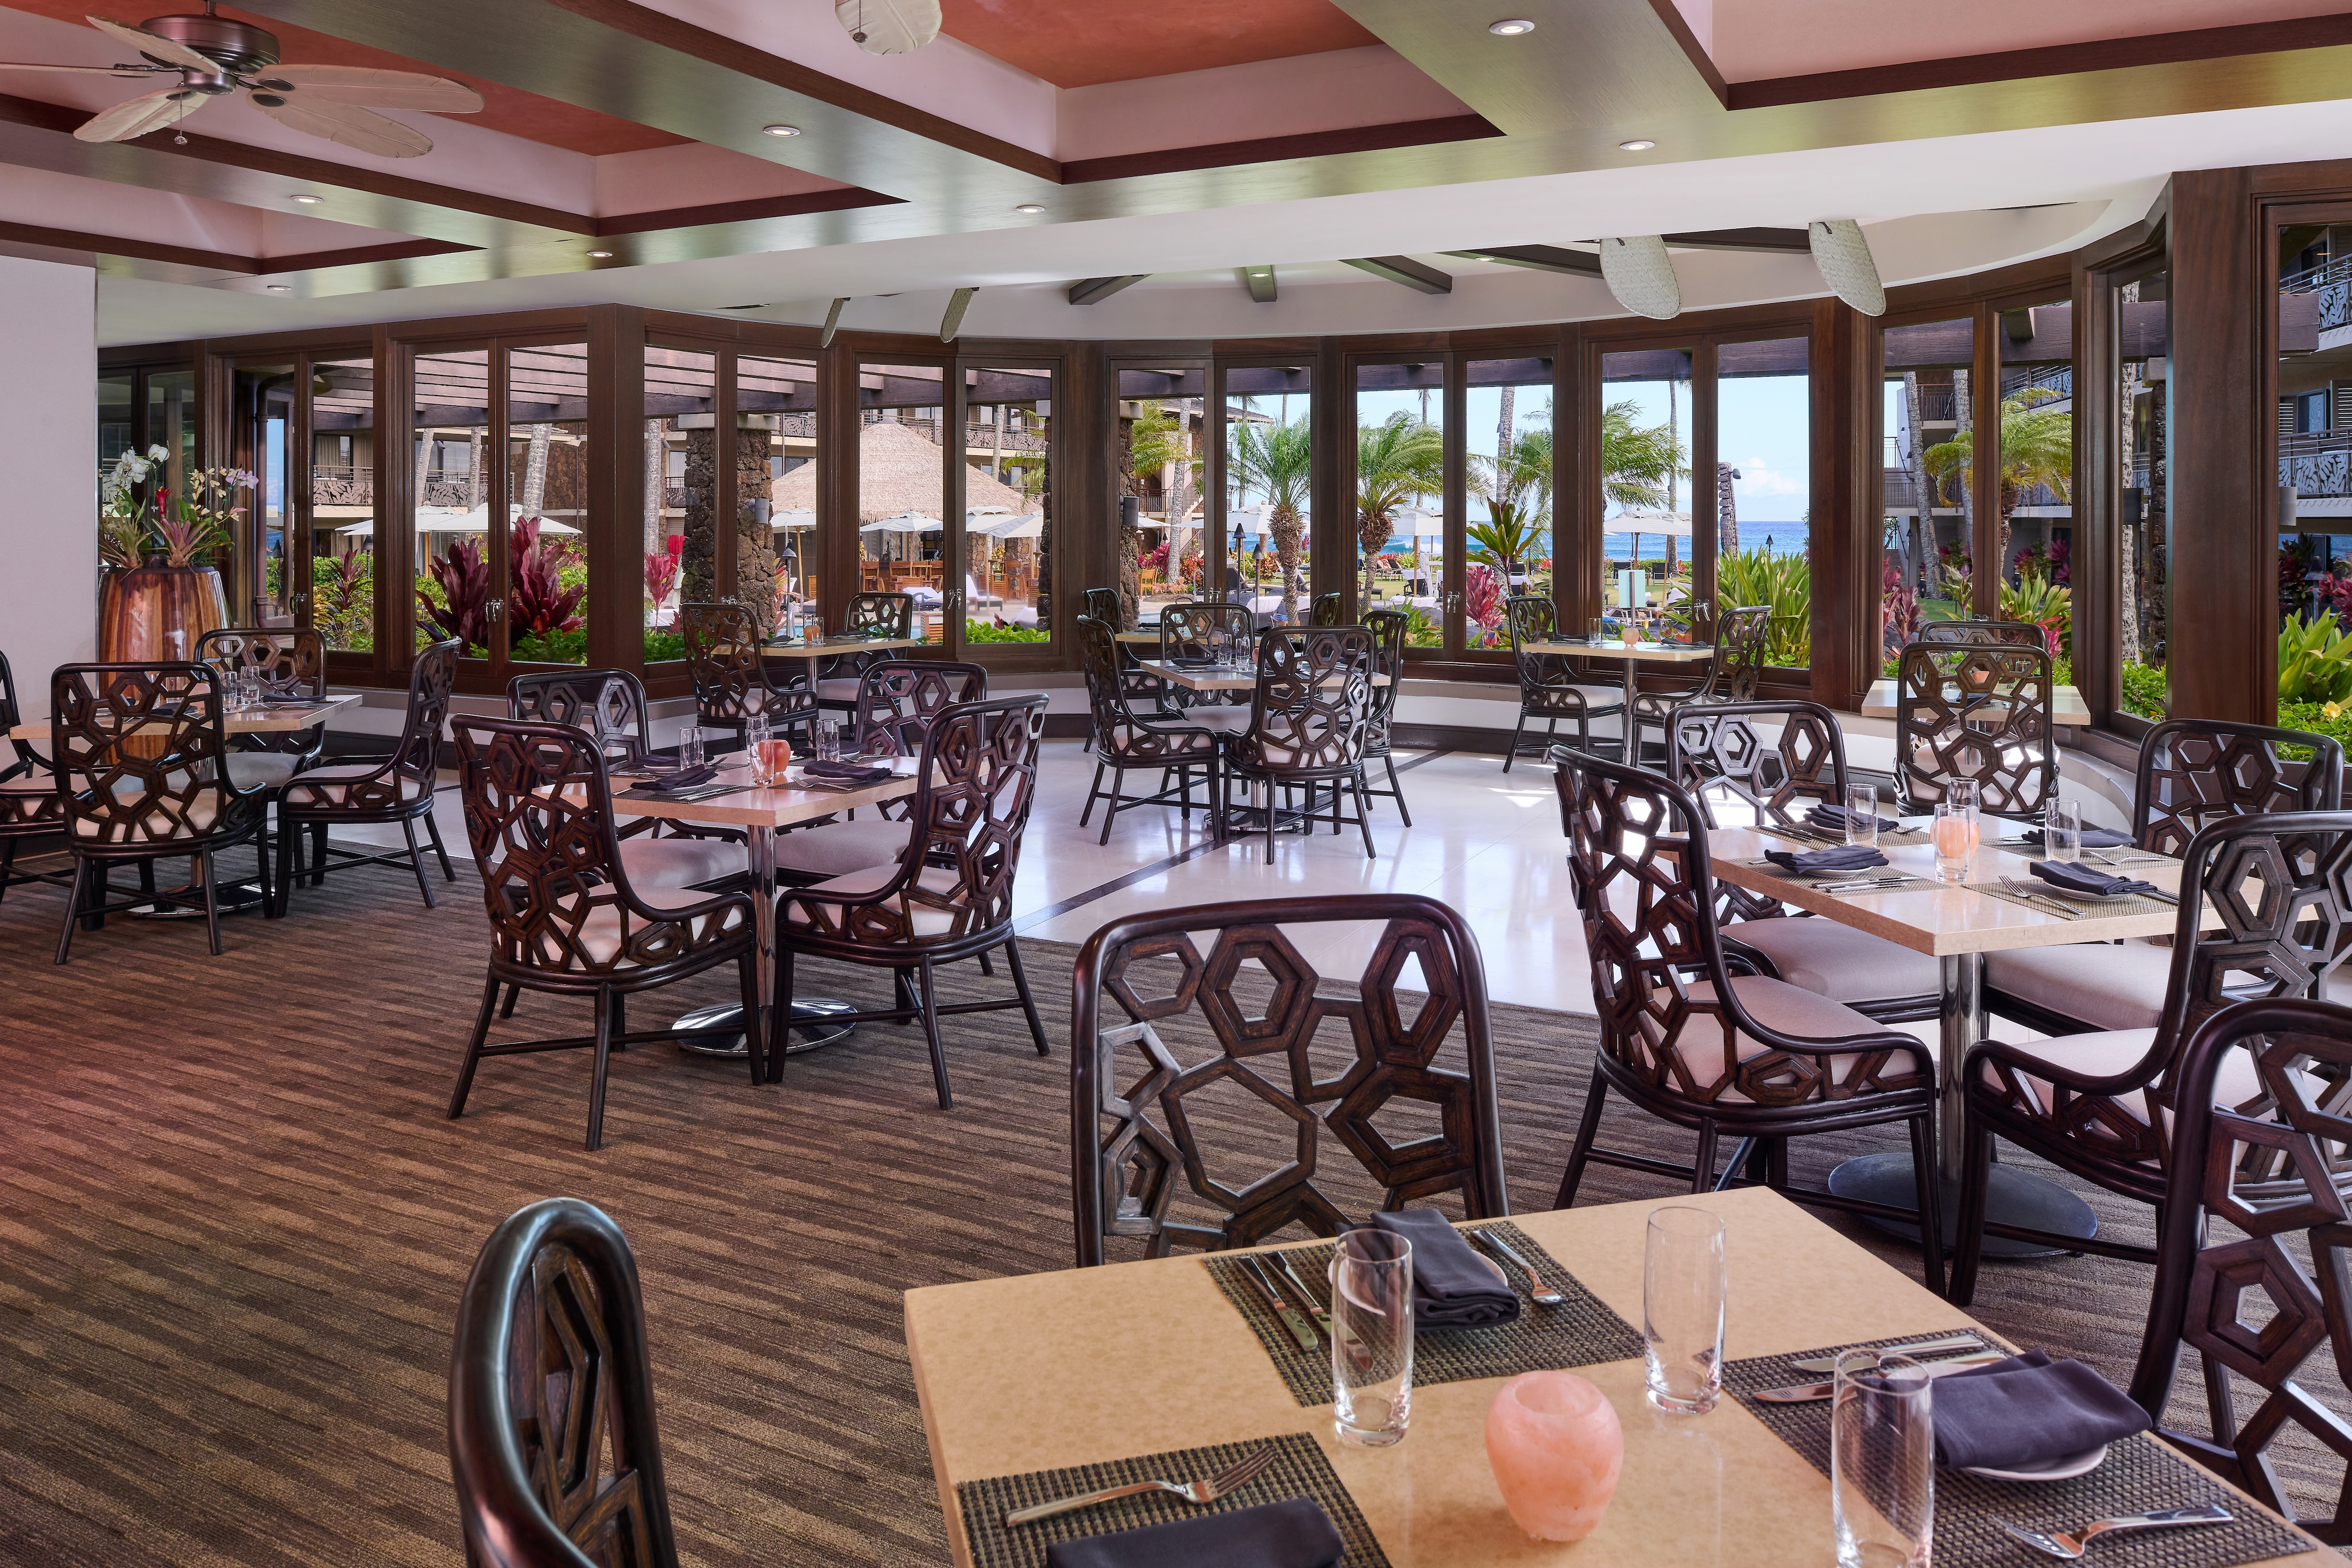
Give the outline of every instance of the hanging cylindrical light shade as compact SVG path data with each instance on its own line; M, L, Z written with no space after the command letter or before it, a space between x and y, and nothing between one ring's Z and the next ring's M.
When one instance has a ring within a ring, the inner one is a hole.
M1875 318L1886 309L1885 293L1866 239L1854 219L1815 220L1807 226L1811 247L1819 270L1834 295L1858 311Z
M1651 319L1668 319L1679 315L1682 305L1678 281L1662 237L1654 235L1626 238L1608 238L1599 241L1601 273L1613 297L1629 310Z

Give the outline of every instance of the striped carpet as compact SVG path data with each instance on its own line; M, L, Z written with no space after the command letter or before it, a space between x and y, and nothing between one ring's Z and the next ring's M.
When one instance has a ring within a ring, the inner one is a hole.
M0 1178L0 1562L43 1564L456 1564L460 1559L442 1429L449 1322L475 1249L500 1217L537 1197L567 1193L604 1207L634 1240L646 1283L667 1461L684 1553L692 1563L938 1563L944 1538L901 1339L898 1293L909 1286L1065 1267L1072 1257L1066 1179L1069 948L1027 943L1055 1053L1037 1059L1015 1013L949 1021L959 1108L936 1110L919 1030L869 1026L845 1045L793 1061L782 1087L752 1092L741 1068L643 1048L615 1059L604 1151L582 1151L586 1058L571 1054L488 1063L461 1123L440 1114L480 982L483 928L470 876L425 912L404 874L361 871L298 894L294 919L231 921L223 958L205 956L201 925L121 922L79 938L69 967L50 967L59 897L35 888L0 901L0 946L10 969L0 1072L8 1088ZM2147 1298L2145 1270L2084 1259L1990 1270L1977 1310L1994 1327L2126 1375ZM1497 1008L1506 1150L1519 1207L1548 1205L1582 1097L1590 1020ZM516 1033L574 1033L584 1009L526 998ZM1795 1158L1801 1179L1857 1148L1895 1146L1892 1134L1816 1142ZM1596 1168L1585 1201L1659 1195L1665 1183ZM814 967L803 989L879 1000L872 977ZM1614 1135L1654 1153L1677 1152L1679 1134L1612 1113ZM722 998L730 981L716 975L677 989L678 1006ZM2100 1198L2111 1227L2146 1232L2144 1215ZM971 975L961 994L1003 986Z

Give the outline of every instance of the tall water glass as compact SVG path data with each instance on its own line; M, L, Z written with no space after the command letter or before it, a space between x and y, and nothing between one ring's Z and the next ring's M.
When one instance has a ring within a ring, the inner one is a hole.
M2045 858L2054 861L2078 862L2082 854L2083 820L2080 800L2053 798L2045 804L2042 845Z
M826 718L819 720L816 727L815 745L816 756L819 760L838 761L841 757L841 731L838 720Z
M1331 1266L1331 1356L1336 1435L1342 1443L1368 1447L1390 1446L1404 1437L1410 1419L1414 1336L1412 1248L1404 1237L1367 1227L1341 1234Z
M1674 1414L1704 1414L1714 1409L1720 1394L1726 1299L1726 1231L1720 1217L1698 1207L1675 1205L1654 1208L1648 1217L1643 1289L1643 1325L1647 1396L1654 1406Z
M243 690L244 705L249 708L262 707L267 692L263 673L259 667L247 667L240 672L239 678Z
M1932 1380L1916 1360L1866 1350L1849 1350L1839 1356L1833 1376L1832 1423L1832 1521L1839 1568L1927 1568L1931 1557L1934 1492Z
M1850 845L1875 847L1878 836L1877 789L1874 783L1852 784L1847 792L1845 827L1845 841Z
M677 764L681 770L694 768L702 765L705 753L704 732L698 727L689 725L681 728L677 747Z
M1980 831L1975 805L1946 801L1936 804L1932 835L1937 877L1944 882L1966 883L1980 841Z
M744 737L747 755L744 759L751 767L754 782L763 785L772 782L766 760L769 754L767 745L771 733L766 714L754 712L746 721Z

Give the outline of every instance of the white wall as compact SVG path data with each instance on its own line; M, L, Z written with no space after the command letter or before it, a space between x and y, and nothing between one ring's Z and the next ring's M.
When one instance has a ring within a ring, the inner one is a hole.
M95 658L97 486L95 273L87 267L0 256L0 472L9 476L5 499L0 499L0 649L11 664L26 716L46 716L49 711L49 673L59 664Z

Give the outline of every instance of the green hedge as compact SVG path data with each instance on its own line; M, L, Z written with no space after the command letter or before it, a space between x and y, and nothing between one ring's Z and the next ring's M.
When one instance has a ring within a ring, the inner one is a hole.
M1051 642L1051 632L1044 629L1014 626L1002 627L967 618L964 639L967 643L1042 643Z

